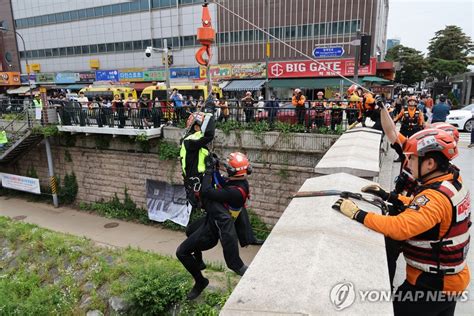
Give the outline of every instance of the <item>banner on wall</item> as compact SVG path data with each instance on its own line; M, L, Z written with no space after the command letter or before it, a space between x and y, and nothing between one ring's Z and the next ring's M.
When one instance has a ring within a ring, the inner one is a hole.
M168 220L170 220L185 227L189 222L191 210L191 206L187 204L186 193L183 185L172 185L165 182L146 179L147 204L148 214L150 220L161 222Z
M80 79L79 73L56 73L55 80L56 83L61 84L75 83L81 80Z
M210 70L211 78L214 80L224 80L231 79L232 75L232 65L228 64L222 64L224 65L219 65L211 66ZM200 66L200 78L204 79L207 78L206 71L206 67L205 67Z
M199 67L187 67L185 68L171 68L170 71L170 78L173 79L199 79L200 77L200 72Z
M5 86L16 86L21 85L20 74L19 72L0 72L0 85Z
M96 77L96 76L95 72L79 72L79 79L78 83L91 83L95 81Z
M143 76L144 81L164 81L166 80L165 71L164 69L160 70L156 70L144 71Z
M265 78L266 76L266 71L265 64L258 63L256 64L238 64L232 65L232 79L244 79Z
M97 81L115 81L115 82L119 81L119 74L118 70L99 70L95 72L96 80Z
M39 83L54 83L55 81L55 74L53 73L37 73L36 76L36 82Z
M144 73L143 68L133 68L129 69L124 69L119 71L119 79L120 81L133 82L140 82L144 81Z
M319 64L311 61L272 62L269 63L269 78L289 78L312 77L337 77L335 73L324 68L320 65L321 64L345 76L354 76L354 65L355 67L354 59L329 59L327 60L319 60ZM370 65L364 67L360 67L358 72L359 76L370 75L375 75L376 71L376 58L371 58Z
M39 179L33 178L4 173L0 173L0 180L1 184L4 188L8 188L36 194L41 194L40 190L40 186Z

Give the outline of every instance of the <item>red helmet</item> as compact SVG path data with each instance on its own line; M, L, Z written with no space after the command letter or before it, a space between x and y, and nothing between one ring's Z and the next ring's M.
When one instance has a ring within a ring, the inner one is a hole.
M404 153L407 155L414 155L419 157L423 157L426 153L431 152L438 151L440 152L449 160L451 160L458 156L458 151L456 142L453 136L447 132L443 130L439 129L425 129L416 133L409 138L404 148Z
M186 128L189 129L196 124L200 126L202 126L203 123L205 118L205 113L201 112L194 112L196 113L192 113L188 118L186 124Z
M438 122L436 123L431 124L431 128L441 129L442 130L447 132L452 135L454 139L458 144L460 136L458 129L452 125L448 123L444 122Z
M228 155L227 161L225 165L227 172L230 177L238 176L242 176L251 174L252 170L252 168L246 155L242 153L238 152L235 152Z

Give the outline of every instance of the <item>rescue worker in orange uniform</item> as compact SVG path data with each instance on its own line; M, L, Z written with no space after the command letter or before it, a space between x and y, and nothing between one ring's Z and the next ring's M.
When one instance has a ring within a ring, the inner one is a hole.
M424 115L417 107L418 102L415 96L411 96L408 100L408 103L394 119L396 124L399 120L401 124L400 133L406 137L409 137L416 133L424 128Z
M348 124L351 125L357 121L358 113L359 107L360 109L360 103L362 100L362 91L360 88L358 91L358 86L356 85L351 85L347 91L348 99L349 101L346 109Z
M470 207L470 199L469 192L450 162L459 154L453 137L447 132L437 129L425 129L409 138L404 149L408 159L407 167L418 183L413 198L406 197L407 209L395 216L386 216L364 211L349 199L340 199L333 205L334 209L376 231L396 240L405 241L402 248L407 265L405 282L398 288L394 295L394 315L454 315L456 296L462 295L470 282L470 274L466 259L469 247ZM388 200L390 195L377 185L363 187L362 192L368 192ZM410 296L418 299L402 299Z
M302 93L301 89L295 89L293 94L292 101L292 105L296 107L295 108L297 119L298 124L304 125L306 111L305 106L306 99L304 95Z
M380 103L383 107L383 103L377 101L372 93L367 92L363 95L362 102L359 102L359 114L357 120L359 122L365 127L365 122L368 117L375 123L371 128L382 131L382 128L380 120L380 107Z

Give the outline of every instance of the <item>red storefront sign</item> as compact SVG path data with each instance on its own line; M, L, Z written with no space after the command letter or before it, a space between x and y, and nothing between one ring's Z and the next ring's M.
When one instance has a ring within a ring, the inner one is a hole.
M319 64L312 61L300 61L278 62L269 62L269 78L289 78L312 77L335 77L338 75L333 72L324 68L321 64L328 68L329 68L345 76L354 76L354 59L333 59L329 60L318 60ZM370 65L363 67L359 67L359 71L358 74L362 76L367 75L376 75L376 58L371 58Z

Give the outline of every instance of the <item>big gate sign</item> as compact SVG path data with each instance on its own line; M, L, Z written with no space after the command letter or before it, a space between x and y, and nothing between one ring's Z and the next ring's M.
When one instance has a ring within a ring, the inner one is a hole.
M319 64L315 62L311 61L273 62L269 62L269 78L289 78L312 77L334 77L338 75L324 68L321 64L345 76L354 76L354 59L332 59L330 60L319 60ZM359 67L359 75L376 75L376 58L371 58L370 65L363 67Z

